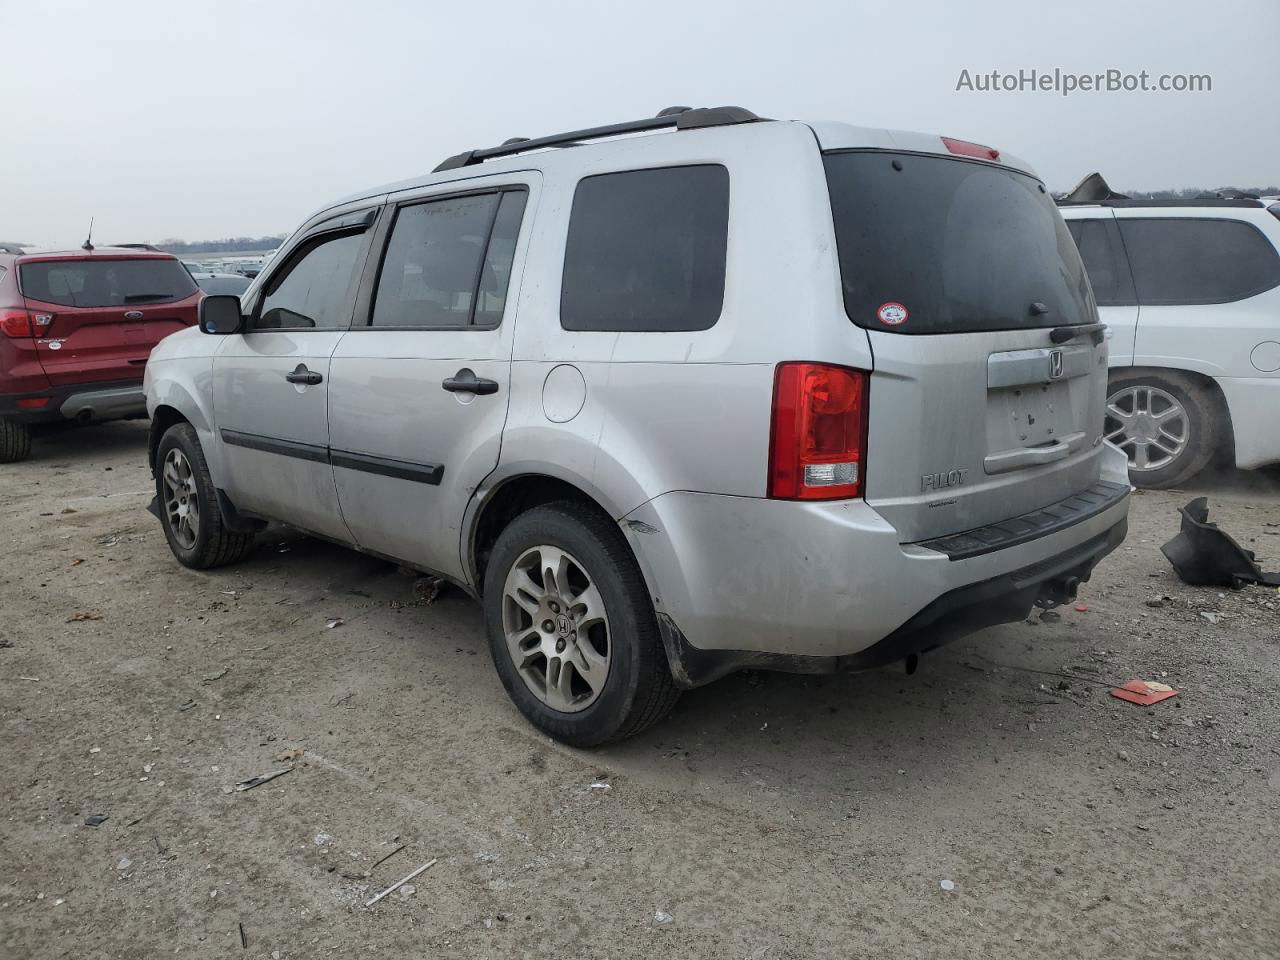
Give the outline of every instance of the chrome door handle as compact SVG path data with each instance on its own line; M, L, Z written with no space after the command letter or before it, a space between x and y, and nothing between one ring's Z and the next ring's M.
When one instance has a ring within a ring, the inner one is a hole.
M315 385L319 384L323 381L323 377L320 373L311 371L307 368L305 364L299 364L292 372L286 375L286 381L294 384Z
M478 395L490 395L499 391L499 384L494 380L476 377L475 373L469 368L462 368L453 376L445 379L442 383L443 389L450 392L472 393Z

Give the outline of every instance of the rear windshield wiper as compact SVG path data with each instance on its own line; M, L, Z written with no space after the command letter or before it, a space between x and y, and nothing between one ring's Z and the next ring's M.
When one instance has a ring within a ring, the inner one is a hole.
M1082 335L1091 334L1095 344L1101 343L1105 335L1106 324L1099 322L1079 325L1056 327L1050 331L1050 338L1053 343L1060 344L1066 343Z
M125 303L137 303L172 299L173 295L169 293L142 293L138 294L126 295L123 299Z

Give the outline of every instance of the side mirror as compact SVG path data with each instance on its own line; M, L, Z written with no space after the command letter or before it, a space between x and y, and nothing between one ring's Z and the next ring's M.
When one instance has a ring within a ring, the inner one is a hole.
M232 295L208 295L201 300L198 307L198 324L201 332L213 335L228 335L241 332L244 319L242 315L240 297Z

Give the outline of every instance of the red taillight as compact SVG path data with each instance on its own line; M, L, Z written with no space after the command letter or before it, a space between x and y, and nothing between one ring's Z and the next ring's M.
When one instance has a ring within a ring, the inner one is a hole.
M976 157L981 159L995 161L999 159L1000 154L997 149L971 142L942 137L943 143L951 153L959 155Z
M47 408L51 401L51 397L34 397L17 400L17 404L18 408L28 410L37 410Z
M0 310L0 333L11 338L26 338L35 336L28 313L24 310Z
M789 362L776 367L769 466L768 495L774 499L825 500L856 497L862 495L866 435L868 374L862 371L825 364Z

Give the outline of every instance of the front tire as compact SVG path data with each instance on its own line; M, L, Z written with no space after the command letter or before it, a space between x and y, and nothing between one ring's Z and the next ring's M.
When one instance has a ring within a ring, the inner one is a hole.
M1129 479L1137 487L1160 489L1181 486L1204 470L1224 444L1226 416L1216 395L1185 375L1171 369L1116 374L1110 380L1104 431L1105 438L1119 447L1129 457Z
M679 697L662 644L651 599L633 555L614 524L591 508L568 500L537 507L515 518L498 537L486 569L483 600L491 653L503 685L519 710L532 724L558 740L575 747L592 747L633 736L665 717Z
M26 459L30 456L31 434L29 425L16 421L0 418L0 463L9 463L18 462Z
M156 452L156 485L162 525L171 550L180 563L192 569L208 569L237 562L253 550L254 535L234 533L226 528L218 504L216 491L196 432L190 424L180 423L169 428L161 439Z

